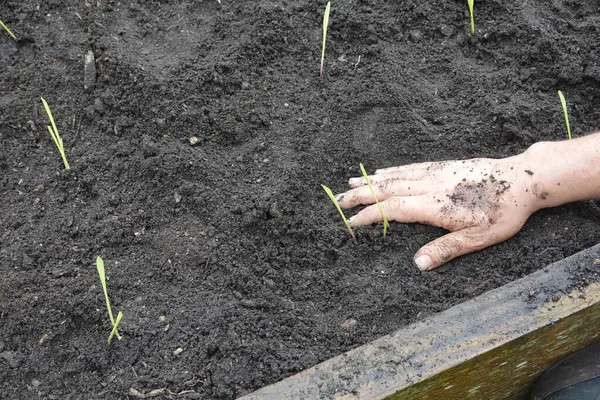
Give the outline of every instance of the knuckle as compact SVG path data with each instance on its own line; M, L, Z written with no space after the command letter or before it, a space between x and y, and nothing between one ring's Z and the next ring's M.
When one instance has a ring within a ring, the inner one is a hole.
M429 215L441 220L443 216L448 204L448 200L446 195L438 192L439 193L429 193L425 195L427 201L419 206L427 210Z
M488 236L484 235L476 235L474 236L469 236L468 239L470 243L469 242L469 247L475 250L478 250L486 247L490 245L490 239Z
M400 197L395 196L389 198L384 202L381 204L384 209L385 210L390 211L394 211L401 207L401 201L402 201Z
M379 196L386 196L389 192L389 187L388 189L389 183L388 181L381 181L376 183L374 187L375 189L376 187L376 192L379 192Z
M487 247L494 243L494 235L492 231L473 228L471 229L467 229L464 233L464 242L470 249L477 250Z
M546 152L549 145L549 142L536 142L530 146L526 152L529 153L533 154L544 153Z
M439 258L443 262L445 262L455 257L453 256L460 251L460 244L456 240L447 238L449 239L443 239L439 241L436 245L436 252Z

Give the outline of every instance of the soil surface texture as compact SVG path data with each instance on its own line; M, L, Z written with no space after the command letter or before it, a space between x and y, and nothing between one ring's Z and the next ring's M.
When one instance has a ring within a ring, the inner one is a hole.
M381 225L359 229L354 245L320 184L342 192L349 177L358 175L360 161L372 172L377 168L423 161L507 156L523 151L536 141L565 139L566 131L557 91L565 93L574 137L600 128L600 3L596 1L524 1L482 0L475 3L476 36L470 37L467 2L455 0L416 1L333 0L323 78L318 77L324 1L293 0L5 0L0 3L0 18L14 31L17 42L0 29L0 399L132 399L147 395L177 399L232 399L492 289L597 243L600 232L598 211L592 203L576 203L535 213L516 237L484 251L463 257L431 272L421 272L412 265L412 256L422 245L444 233L440 228L392 223L388 238L381 238ZM104 257L113 311L125 314L119 328L124 339L106 344L111 328L94 262L97 255ZM66 172L49 134L40 95L50 103L72 170Z

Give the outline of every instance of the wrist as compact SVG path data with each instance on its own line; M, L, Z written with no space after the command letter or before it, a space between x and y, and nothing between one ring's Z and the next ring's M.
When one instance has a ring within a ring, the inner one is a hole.
M533 145L526 151L518 156L523 170L521 175L532 197L533 212L542 208L553 207L574 201L596 199L600 199L600 133L573 140L554 142L540 142Z

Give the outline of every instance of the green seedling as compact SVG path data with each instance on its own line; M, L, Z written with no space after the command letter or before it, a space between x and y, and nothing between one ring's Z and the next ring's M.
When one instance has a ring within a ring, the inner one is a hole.
M324 75L323 74L324 64L325 53L326 43L328 24L331 5L330 2L328 2L325 9L323 20L323 32L322 47L322 51L320 69L320 76Z
M564 96L560 90L559 89L557 93L558 93L562 107L565 119L566 126L567 128L568 138L570 141L572 137L571 134L570 126L569 121L567 108L566 101Z
M0 26L2 26L9 35L15 40L17 40L17 38L16 37L8 27L9 26L5 25L0 19Z
M362 163L360 163L360 168L364 178L375 200L377 206L381 214L383 221L384 224L383 229L383 236L386 237L387 231L388 226L389 228L389 224L380 204L373 188L371 184L367 173Z
M120 320L119 315L116 322L114 319L108 295L106 281L104 263L102 257L97 257L96 264L104 294L108 313L113 328L108 340L110 344L111 343L113 335L116 335L117 339L121 340L117 327ZM118 314L122 317L122 313Z
M117 327L119 324L123 316L123 314L120 310L119 312L114 325L109 336L108 340L108 344L111 344L114 336L117 332Z
M51 136L54 142L58 149L64 164L66 170L70 170L70 166L67 160L64 150L63 141L58 131L52 114L46 101L42 96L41 100L44 106L46 112L49 118L51 125L47 126Z
M475 31L474 12L474 0L467 0L470 15L471 35L475 35Z
M339 204L337 200L330 189L326 186L325 185L321 185L324 190L327 194L330 199L333 203L341 216L347 229L352 237L355 242L356 238L354 233Z

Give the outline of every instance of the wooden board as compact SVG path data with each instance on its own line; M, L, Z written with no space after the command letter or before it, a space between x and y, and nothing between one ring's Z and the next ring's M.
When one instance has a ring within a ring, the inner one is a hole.
M543 370L562 357L600 339L600 247L596 246L551 265L526 277L499 288L339 356L277 383L263 388L242 398L246 400L271 399L283 400L288 399L446 399L527 399L532 382Z

